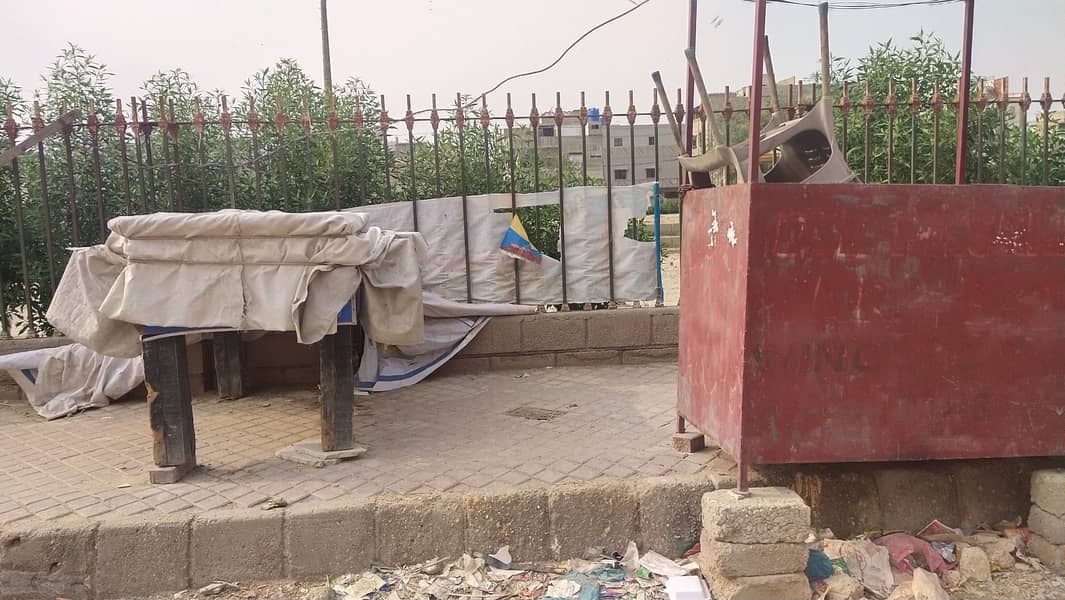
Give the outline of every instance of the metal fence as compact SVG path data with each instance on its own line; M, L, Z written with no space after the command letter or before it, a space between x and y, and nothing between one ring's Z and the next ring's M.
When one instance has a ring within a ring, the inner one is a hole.
M63 248L104 241L112 216L160 211L204 211L228 207L298 211L338 209L383 202L409 201L418 227L418 200L425 198L557 190L560 208L566 203L566 187L585 185L620 186L658 179L668 195L682 182L675 158L678 149L662 115L671 110L680 123L696 118L696 146L708 146L708 128L702 106L687 115L678 92L674 108L654 102L638 108L630 90L624 111L615 115L608 92L597 106L582 92L566 107L560 92L547 107L533 95L520 115L508 93L501 109L491 110L486 98L457 97L444 108L433 95L430 108L414 111L409 95L402 116L388 113L385 96L356 96L350 104L277 98L268 117L250 97L231 109L227 98L131 98L127 108L119 99L105 107L85 103L85 117L39 143L0 171L0 314L6 322L9 306L31 306L29 322L46 331L43 315L66 259ZM908 99L901 100L893 84L877 99L869 84L848 84L835 91L836 126L840 146L853 170L867 182L942 183L953 181L953 134L957 102L940 89L920 90L912 84ZM1020 94L1010 95L1005 79L974 87L968 181L1054 185L1065 184L1065 133L1055 121L1048 79L1044 81L1035 127L1028 122L1032 100L1025 81ZM517 208L535 245L565 263L565 214L557 207ZM746 139L747 98L725 91L711 97L729 144ZM811 109L820 94L817 85L800 84L781 87L781 105L793 118ZM19 120L9 104L4 128L11 145L46 127L45 117L37 107ZM629 236L651 239L642 222L631 222Z

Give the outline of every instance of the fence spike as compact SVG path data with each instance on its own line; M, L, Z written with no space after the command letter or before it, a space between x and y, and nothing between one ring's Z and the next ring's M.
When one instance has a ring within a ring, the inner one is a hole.
M530 111L529 120L531 125L534 130L539 126L540 118L539 112L537 108L536 99L536 94L532 92L531 99L531 107ZM534 136L539 134L534 132Z
M464 125L465 119L465 109L462 104L461 93L456 93L456 104L454 120L456 127L461 129Z
M675 111L674 109L675 116L678 126L685 122L684 120L686 112L684 104L682 100L682 92L681 88L677 88L676 98L677 96Z
M1053 101L1050 91L1050 77L1044 77L1044 83L1043 90L1040 97L1040 104L1045 112L1049 112L1051 108Z
M603 124L609 126L612 120L613 114L612 110L610 106L610 92L606 90L605 95L605 100L604 107L602 113L602 118Z
M952 99L952 105L955 111L960 111L961 101L962 88L964 84L964 78L959 78L956 88L954 97Z
M163 135L167 135L169 132L169 122L166 113L166 102L164 96L160 95L158 102L158 110L159 114L158 121L158 125Z
M18 127L13 116L13 106L11 102L7 102L6 107L5 131L12 143L14 143L16 139L18 131Z
M45 126L44 121L42 117L40 104L39 100L34 99L33 107L32 126L35 133Z
M275 105L274 124L275 130L279 136L283 135L286 123L286 120L283 112L280 94L275 97Z
M505 120L508 129L512 129L514 125L515 119L515 115L512 107L511 94L508 92L506 95L506 100L507 106L505 116Z
M734 111L732 102L731 101L730 87L727 85L724 86L724 106L722 111L723 117L726 122L730 122Z
M221 126L224 131L230 131L232 126L232 117L228 110L227 96L223 94L221 97L222 110L221 117Z
M414 124L414 115L412 109L412 103L410 94L406 94L406 107L407 107L404 119L407 128L409 133L412 132Z
M637 117L637 111L634 104L634 95L632 90L629 90L628 94L629 104L626 115L627 115L627 119L630 126L633 126Z
M917 78L911 78L911 91L907 103L910 109L911 114L916 114L918 111L919 103L917 93Z
M123 111L122 101L119 97L115 99L116 109L114 124L115 128L120 136L124 135L127 127L127 123L124 116Z
M650 114L651 119L653 124L658 125L661 117L661 110L660 106L658 102L657 90L653 90L652 97L653 98L652 103ZM656 128L656 138L657 136L657 126Z
M581 90L580 95L580 105L578 113L578 120L582 127L586 127L587 123L588 115L588 110L586 105L586 101L585 92Z
M435 135L438 130L440 119L437 107L436 93L431 94L431 104L430 123Z
M1008 77L1003 77L1001 80L1001 86L996 86L996 98L999 108L1004 111L1008 109L1009 99L1009 81Z
M1022 77L1022 92L1020 100L1020 104L1022 111L1027 112L1030 107L1032 100L1028 87L1028 77Z
M850 110L852 106L852 102L848 94L849 83L844 81L842 85L842 92L839 105L841 116L845 118L849 115Z
M563 110L561 106L561 93L556 90L556 104L554 118L556 125L559 129L558 135L561 136L561 129L563 122L564 118L564 114Z
M895 93L893 80L888 80L888 93L885 101L885 105L888 115L891 116L895 115L897 104L897 99Z
M940 93L939 84L938 80L933 83L933 94L931 102L931 106L933 110L933 112L937 114L941 112L943 106L943 102Z
M137 108L138 110L138 104L136 96L131 96L131 124L132 130L135 136L140 135L141 125L138 119Z
M252 133L256 133L260 130L261 122L260 117L255 106L255 100L253 96L249 95L248 100L248 108L246 114L246 118L249 129Z
M90 98L88 102L89 109L86 123L87 128L92 136L95 137L98 135L100 122L96 113L95 100Z
M379 126L383 135L386 135L390 124L390 121L386 107L385 96L381 94L380 101L381 108L379 118Z
M480 121L482 127L486 132L489 127L490 123L490 115L487 108L486 103L486 97L483 93L481 97L481 102Z
M197 132L198 137L202 138L204 127L204 117L200 98L197 95L194 99L193 129Z
M870 82L867 80L865 83L865 94L862 101L862 105L863 111L866 117L870 116L874 109L874 101L871 92Z

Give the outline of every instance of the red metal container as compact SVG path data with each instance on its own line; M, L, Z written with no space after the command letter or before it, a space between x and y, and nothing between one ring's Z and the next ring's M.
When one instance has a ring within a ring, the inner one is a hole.
M683 198L682 259L678 413L713 439L743 464L877 461L1065 455L1065 188L989 186L755 184L696 190Z

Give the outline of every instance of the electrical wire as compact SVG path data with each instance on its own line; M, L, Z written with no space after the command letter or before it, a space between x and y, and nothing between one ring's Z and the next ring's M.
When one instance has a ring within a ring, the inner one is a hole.
M880 2L873 0L864 1L858 0L850 0L852 1L829 2L829 10L868 10L898 8L927 5L928 6L937 6L957 3L965 0L906 0L887 2ZM766 2L808 7L817 7L820 3L812 2L806 2L799 0L768 0ZM752 4L755 0L743 0Z
M642 0L630 8L598 24L586 31L575 40L550 64L542 68L512 75L505 78L489 89L475 96L474 100L462 107L463 111L476 105L476 99L483 97L497 90L505 84L519 78L539 74L547 71L555 66L575 47L589 35L611 23L620 19L632 13L650 2L652 0ZM429 112L433 109L422 109L412 114L420 114Z

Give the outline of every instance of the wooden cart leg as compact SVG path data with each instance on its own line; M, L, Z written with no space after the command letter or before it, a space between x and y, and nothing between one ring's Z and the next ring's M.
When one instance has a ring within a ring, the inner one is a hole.
M235 399L243 397L246 393L245 368L245 347L239 331L221 332L213 334L213 353L218 397L225 399Z
M154 462L159 468L150 471L150 481L158 484L175 483L196 466L196 448L185 340L182 335L143 342L143 355L149 417L153 438L153 450Z
M354 385L353 352L354 325L339 325L335 334L325 336L321 342L320 369L321 403L321 448L323 452L352 449L354 444L352 428Z

